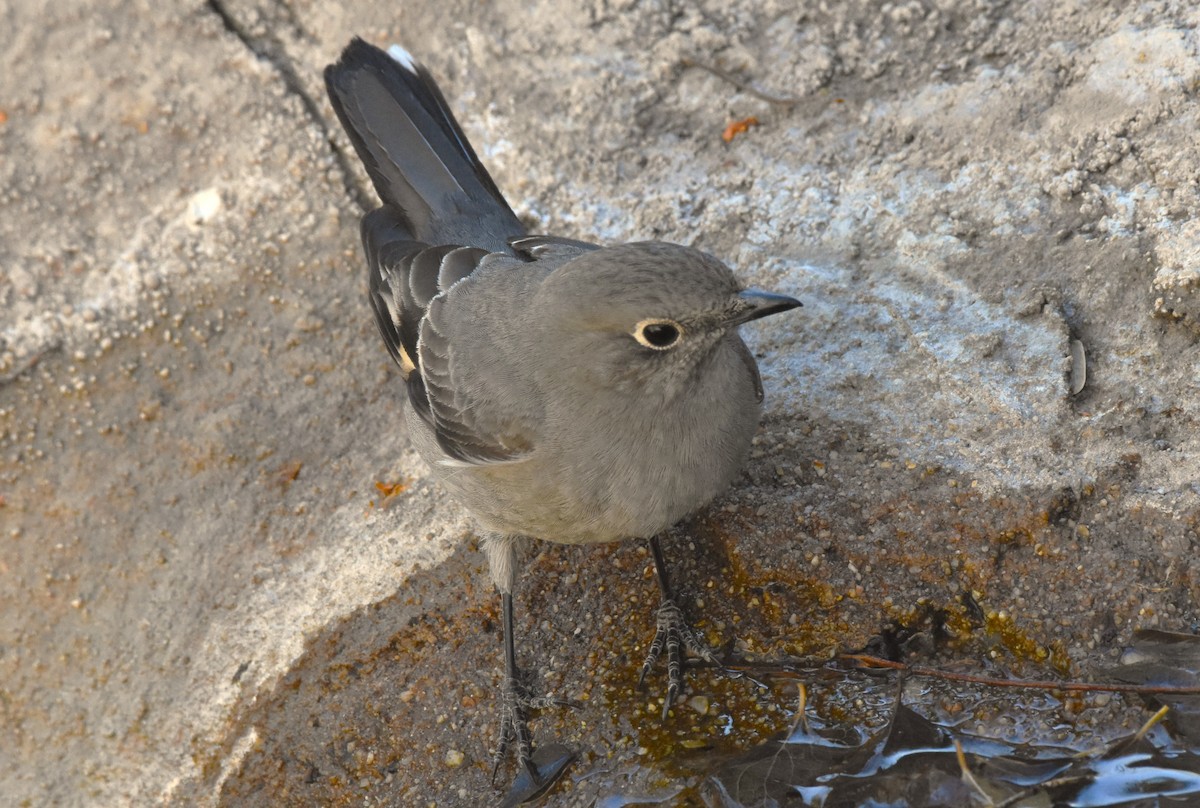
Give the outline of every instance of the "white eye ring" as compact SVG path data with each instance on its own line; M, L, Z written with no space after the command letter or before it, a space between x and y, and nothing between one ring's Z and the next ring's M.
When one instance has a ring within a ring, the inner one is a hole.
M668 350L678 345L684 333L683 327L678 323L672 320L661 318L651 318L640 321L634 328L632 335L642 346L658 351Z

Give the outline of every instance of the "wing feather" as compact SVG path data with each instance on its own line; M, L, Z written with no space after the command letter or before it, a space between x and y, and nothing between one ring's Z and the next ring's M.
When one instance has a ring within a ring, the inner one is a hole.
M521 288L533 288L545 273L596 246L547 236L515 239L509 251L495 252L472 246L426 244L412 238L402 216L386 205L363 218L363 236L370 272L370 298L385 345L404 373L409 400L417 416L430 427L451 465L481 465L518 462L532 450L536 435L538 401L514 369L522 365L518 344L494 338L520 321L519 294Z
M487 250L474 247L461 247L446 254L443 258L440 265L437 280L438 288L442 291L448 290L456 283L471 274L479 265L482 260L489 254Z
M470 318L452 319L446 309L454 301L450 293L441 293L432 300L422 321L419 345L419 362L438 443L451 460L472 465L504 463L518 461L530 448L528 440L514 439L510 429L496 429L498 412L489 419L481 411L480 391L486 387L477 377L464 378L464 367L454 361L455 351L448 334L452 321L470 326Z
M447 254L458 249L457 245L443 245L425 249L413 257L408 274L408 286L414 305L422 310L427 309L431 301L440 291L438 280L440 265Z

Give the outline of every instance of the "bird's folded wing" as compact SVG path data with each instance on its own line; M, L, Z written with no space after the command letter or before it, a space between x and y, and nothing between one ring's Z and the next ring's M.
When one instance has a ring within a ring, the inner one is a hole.
M524 324L516 292L523 279L516 268L495 264L523 264L518 258L492 253L480 259L480 269L431 299L421 324L418 346L418 367L429 409L429 419L448 462L475 465L517 462L533 450L541 414L540 398L525 377L521 352L525 343L520 332ZM495 271L488 277L489 263Z
M427 245L411 238L401 220L385 207L368 214L363 220L363 239L369 270L370 299L382 340L405 377L410 402L418 416L431 427L449 462L487 464L517 461L532 448L537 401L520 379L521 356L505 354L503 345L518 345L521 340L495 340L496 334L520 325L519 300L523 278L520 269L530 263L512 255L456 245ZM479 275L488 274L484 289L476 288Z
M432 246L414 239L399 215L386 205L366 215L362 223L362 237L369 270L369 297L383 342L408 381L416 367L420 322L432 298L475 269L488 251L482 249L443 245Z

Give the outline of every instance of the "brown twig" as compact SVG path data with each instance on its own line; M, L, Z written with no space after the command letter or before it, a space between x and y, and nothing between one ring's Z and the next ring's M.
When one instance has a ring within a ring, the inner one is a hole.
M998 687L1076 692L1112 692L1151 695L1159 694L1186 695L1200 694L1200 685L1191 686L1147 685L1107 683L1092 683L1065 681L1005 679L953 672L912 665L863 654L842 654L837 659L855 662L865 667L894 669L918 676Z
M783 106L792 106L799 103L804 99L793 96L778 96L759 89L752 84L742 80L728 72L710 64L704 63L690 57L683 57L680 62L682 66L699 68L731 84L741 90L768 103Z

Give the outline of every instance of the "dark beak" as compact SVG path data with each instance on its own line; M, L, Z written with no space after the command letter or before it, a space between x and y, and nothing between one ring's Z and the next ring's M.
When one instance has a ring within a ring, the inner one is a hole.
M734 326L799 307L803 305L800 301L792 297L763 291L755 289L748 289L738 293L739 306L728 322Z

